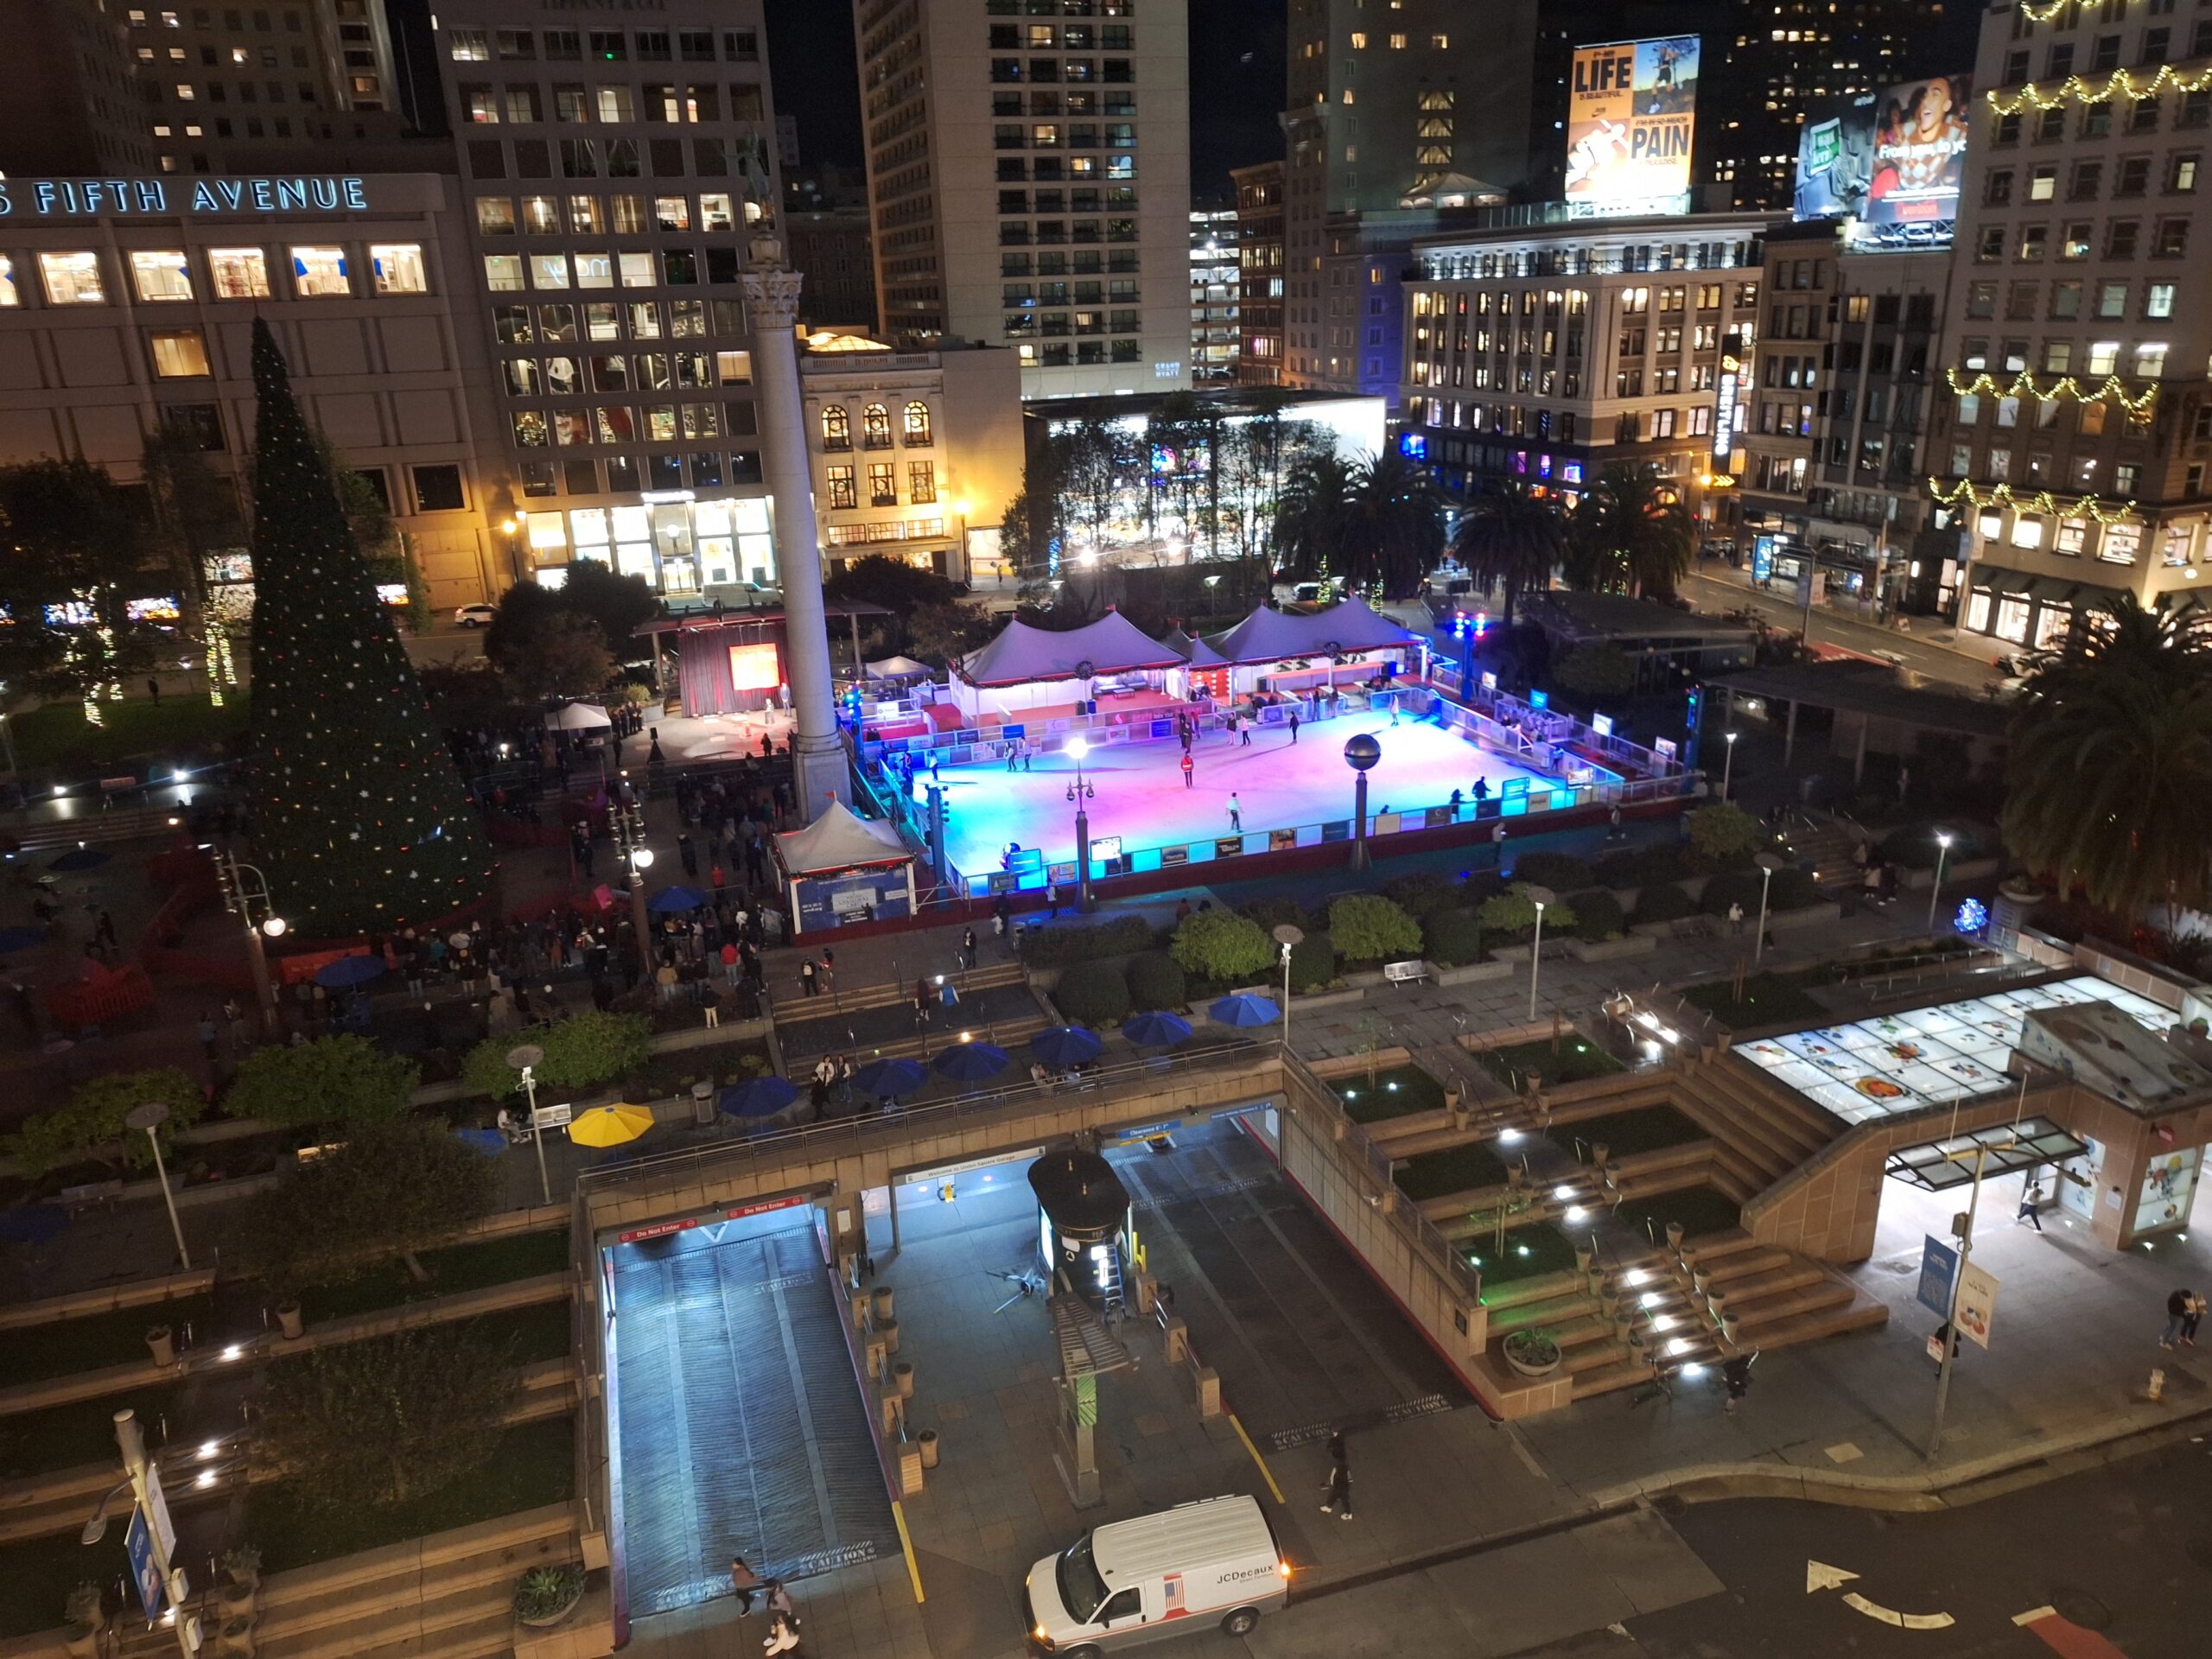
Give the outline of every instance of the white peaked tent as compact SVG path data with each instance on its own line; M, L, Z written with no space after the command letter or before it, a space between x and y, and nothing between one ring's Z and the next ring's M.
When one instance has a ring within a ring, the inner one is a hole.
M592 730L609 728L612 723L610 715L600 706L582 702L570 702L546 715L543 721L547 728L572 731Z
M836 873L862 867L902 861L912 856L897 831L888 822L861 818L842 803L832 800L811 823L798 830L779 834L776 838L777 856L785 871L793 876Z
M1074 631L1054 632L1011 620L999 634L957 664L952 682L953 698L972 724L984 710L997 714L1071 703L1092 695L1094 683L1102 677L1145 675L1156 687L1160 673L1185 666L1181 655L1147 636L1118 612L1110 610L1098 620Z
M912 914L914 907L913 855L890 823L861 818L834 798L811 823L800 830L776 836L773 842L798 931L808 932L881 915Z
M1269 664L1295 658L1418 645L1421 637L1379 613L1357 597L1349 597L1319 612L1303 613L1262 607L1209 642L1224 660L1239 664Z

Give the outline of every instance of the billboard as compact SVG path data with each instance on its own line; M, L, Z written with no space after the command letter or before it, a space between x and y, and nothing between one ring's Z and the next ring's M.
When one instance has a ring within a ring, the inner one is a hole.
M1573 54L1567 135L1568 148L1564 193L1572 215L1609 216L1687 212L1688 207L1695 99L1700 57L1699 36L1688 35L1580 47Z
M1840 217L1847 222L1847 240L1858 251L1948 247L1953 240L1963 175L1971 98L1971 77L1961 73L1903 83L1834 104L1802 127L1793 210L1798 220Z

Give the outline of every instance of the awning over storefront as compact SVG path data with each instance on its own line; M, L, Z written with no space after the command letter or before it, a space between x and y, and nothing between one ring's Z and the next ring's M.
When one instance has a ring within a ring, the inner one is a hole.
M1979 1158L1984 1179L2070 1160L2086 1154L2085 1143L2045 1118L2033 1116L2015 1124L1998 1125L1953 1137L1902 1148L1888 1155L1885 1173L1929 1192L1942 1192L1972 1184Z

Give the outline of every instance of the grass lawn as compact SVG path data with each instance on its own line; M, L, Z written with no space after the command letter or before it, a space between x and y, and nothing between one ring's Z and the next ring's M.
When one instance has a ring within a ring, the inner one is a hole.
M1833 1018L1832 1013L1808 995L1791 979L1771 972L1746 976L1742 1001L1734 998L1732 980L1719 980L1692 987L1682 993L1682 1000L1732 1028L1762 1027L1794 1021L1808 1025L1821 1023Z
M1502 1184L1507 1179L1505 1166L1488 1143L1479 1141L1422 1153L1408 1160L1393 1173L1395 1185L1410 1198L1418 1202L1453 1193Z
M1332 1081L1330 1085L1345 1103L1348 1116L1357 1122L1370 1122L1424 1111L1441 1111L1444 1107L1443 1086L1438 1080L1416 1066L1402 1065L1379 1069L1371 1085L1364 1071Z
M1643 1153L1706 1139L1705 1132L1672 1106L1658 1105L1556 1124L1545 1132L1549 1139L1571 1152L1577 1139L1586 1144L1604 1142L1613 1157Z
M1499 1285L1574 1268L1574 1245L1564 1234L1548 1222L1509 1228L1502 1255L1495 1247L1493 1234L1471 1243L1471 1259L1486 1285Z
M466 1324L470 1332L494 1343L512 1341L513 1359L519 1364L563 1357L569 1351L571 1338L570 1306L566 1300L484 1315Z
M244 690L226 689L225 706L213 709L204 694L164 696L159 702L137 696L101 705L103 724L95 728L86 723L80 703L58 702L10 717L18 763L26 769L65 763L78 766L195 747L243 734L250 716L250 700Z
M360 1278L340 1284L311 1287L302 1294L302 1314L310 1323L374 1311L414 1300L467 1291L565 1269L569 1261L569 1234L566 1227L429 1250L419 1257L430 1279L417 1284L399 1262L379 1265Z
M114 1411L128 1407L137 1414L150 1448L158 1446L165 1414L175 1401L175 1387L160 1387L0 1418L0 1479L10 1479L104 1461L120 1464L112 1421Z
M385 1509L350 1503L331 1509L304 1507L290 1483L253 1487L248 1494L245 1534L262 1547L264 1573L302 1567L569 1499L573 1495L574 1431L569 1418L522 1425L499 1434L493 1455L486 1464L439 1492Z
M175 1329L207 1319L212 1307L211 1298L202 1295L11 1330L0 1336L0 1386L15 1385L150 1357L143 1333L153 1325L164 1323ZM4 1434L5 1419L0 1419L0 1434Z
M1549 1039L1477 1051L1471 1058L1497 1080L1516 1089L1532 1073L1548 1084L1572 1082L1608 1075L1624 1070L1620 1063L1609 1054L1572 1032L1563 1034L1556 1054Z
M1740 1212L1735 1203L1711 1186L1700 1185L1641 1200L1626 1200L1617 1213L1622 1224L1663 1245L1668 1223L1681 1222L1688 1238L1736 1228L1740 1223Z

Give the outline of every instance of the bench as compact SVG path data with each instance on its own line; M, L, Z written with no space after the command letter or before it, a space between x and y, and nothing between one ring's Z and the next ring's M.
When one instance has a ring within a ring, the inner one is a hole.
M1426 981L1429 976L1429 965L1422 959L1408 959L1384 964L1382 970L1384 980L1395 988L1405 983Z

